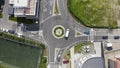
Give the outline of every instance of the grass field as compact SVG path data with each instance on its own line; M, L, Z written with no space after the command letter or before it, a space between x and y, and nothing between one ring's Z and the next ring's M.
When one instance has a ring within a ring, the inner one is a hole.
M118 0L94 0L96 1L92 0L68 0L68 8L75 18L81 22L85 25L91 27L101 27L116 28L117 26L117 20L120 20L120 1Z
M21 44L9 41L10 40L1 39L0 37L0 61L4 62L10 65L11 66L18 68L37 68L38 61L41 61L37 59L39 58L40 55L40 51L41 53L42 49L27 45L23 44ZM6 67L5 65L4 67ZM9 68L8 66L7 68Z

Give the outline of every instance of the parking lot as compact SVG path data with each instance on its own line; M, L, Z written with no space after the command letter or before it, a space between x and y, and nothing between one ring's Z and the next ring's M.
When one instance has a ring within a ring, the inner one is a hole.
M117 56L120 55L120 45L119 41L112 40L112 48L114 48L110 51L105 50L104 52L105 62L106 68L108 68L108 59L114 59L116 55ZM111 42L110 40L109 42Z

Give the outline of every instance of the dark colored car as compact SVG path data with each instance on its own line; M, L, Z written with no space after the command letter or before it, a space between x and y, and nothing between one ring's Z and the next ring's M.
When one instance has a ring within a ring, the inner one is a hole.
M102 39L108 39L108 36L102 36Z
M118 36L114 36L114 39L119 39L120 37Z
M84 30L84 32L82 33L86 34L90 34L90 31L88 30Z
M64 59L63 64L65 64L69 63L69 60L65 60Z
M110 51L114 48L111 47L107 47L107 50Z
M60 50L56 59L58 62L61 60L61 55L62 57L63 50Z
M13 34L15 34L15 31L13 30L8 30L8 33Z

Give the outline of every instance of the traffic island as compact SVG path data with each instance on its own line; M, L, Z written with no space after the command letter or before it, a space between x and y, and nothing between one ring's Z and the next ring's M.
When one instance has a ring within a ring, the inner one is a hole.
M58 4L58 0L55 0L54 5L54 14L59 14Z
M83 35L82 33L76 30L75 31L75 37L79 37Z
M55 38L59 39L64 37L65 30L63 26L59 25L55 26L52 30L52 33Z

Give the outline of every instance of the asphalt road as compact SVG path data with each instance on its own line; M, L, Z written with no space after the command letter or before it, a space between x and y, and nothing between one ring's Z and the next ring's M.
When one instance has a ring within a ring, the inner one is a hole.
M23 34L25 35L29 38L39 42L41 42L45 43L48 47L49 52L48 59L48 67L53 68L59 68L60 64L60 62L56 62L55 58L58 58L56 57L55 56L55 48L59 48L64 50L62 54L63 55L67 49L68 49L73 46L74 46L74 44L78 42L91 41L106 41L102 39L102 36L107 36L105 35L109 36L107 40L113 39L114 35L119 35L120 33L117 33L120 31L116 31L116 33L112 34L111 33L113 32L106 29L94 29L94 32L89 35L84 35L79 37L75 37L75 30L82 32L85 30L90 30L90 28L89 28L77 23L77 21L73 19L73 18L69 12L67 8L67 0L58 0L58 5L59 3L58 8L59 6L60 15L54 15L53 12L54 0L41 0L40 7L40 16L39 20L40 24L35 26L39 27L37 26L39 26L40 30L37 32L43 31L42 35L36 34L33 35L31 32L32 31L27 31ZM8 13L7 15L8 9L8 5L9 7L8 2L10 0L5 0L5 6L3 12L3 17L4 18L0 19L0 27L9 29L16 30L17 26L16 22L9 21L8 18ZM52 30L54 26L56 26L57 25L61 25L66 29L70 29L70 34L68 39L67 41L64 37L60 39L56 39L52 34ZM31 26L33 27L32 29L35 27ZM62 56L61 57L62 59Z
M60 65L60 62L56 62L56 59L58 57L55 57L55 48L65 49L64 50L64 52L71 47L74 46L75 43L77 42L92 41L103 41L102 36L107 35L108 35L108 30L106 29L95 29L93 33L92 31L90 35L82 36L76 38L75 35L75 30L82 32L85 30L90 30L90 28L89 28L77 23L77 21L75 21L69 12L67 8L67 0L58 0L58 5L59 3L58 8L59 6L60 15L53 15L51 14L50 16L50 13L53 9L53 6L50 6L49 2L52 2L52 4L54 0L51 0L47 2L48 3L45 9L44 5L44 3L46 3L46 2L45 1L47 0L44 0L44 2L42 1L43 9L41 9L41 14L42 14L40 19L41 25L40 23L41 27L42 31L43 29L43 35L46 42L46 46L47 45L49 49L48 62L48 67L53 68L57 68L56 66L58 66L59 68L59 65L58 64L56 65L57 64L55 63L59 63ZM52 28L57 25L61 25L66 29L70 29L70 34L68 40L64 39L66 38L56 39L52 34ZM51 9L52 9L51 11L49 8L52 7ZM46 9L47 11L47 12L45 11ZM64 54L63 52L62 55ZM101 31L103 32L100 32Z
M51 16L52 16L53 10L53 8L54 0L41 0L40 7L40 20L39 18L40 22L41 23L42 23Z
M48 14L47 16L48 16L45 20L44 18L46 15L40 18L41 22L40 20L41 24L40 23L41 27L42 31L43 29L43 35L49 49L48 61L48 65L52 66L50 68L55 68L57 67L52 67L55 65L50 63L60 63L58 62L54 62L56 61L55 58L58 58L54 56L55 52L55 48L65 49L70 47L74 45L70 45L72 44L79 41L89 41L89 37L87 36L82 36L75 38L75 33L74 29L76 29L76 27L79 27L78 24L74 24L74 25L72 24L77 22L72 18L70 14L68 14L68 12L65 6L66 4L65 5L65 0L58 0L59 6L58 6L60 10L60 15L56 15L50 16L49 13L50 11L51 10L46 11L48 12L46 13L47 12L43 10L48 9L49 9L49 8L50 6L43 9L41 9L41 14L46 14L44 13ZM54 26L55 26L57 25L61 25L66 29L70 29L70 34L68 39L67 41L64 37L60 39L56 39L52 34L52 30ZM87 29L87 28L81 25L81 27L77 29L79 29L81 31L85 30L83 29ZM55 0L51 1L53 2ZM43 3L43 1L41 2ZM45 4L41 4L43 5Z

